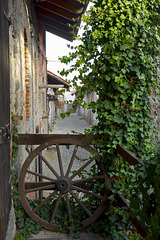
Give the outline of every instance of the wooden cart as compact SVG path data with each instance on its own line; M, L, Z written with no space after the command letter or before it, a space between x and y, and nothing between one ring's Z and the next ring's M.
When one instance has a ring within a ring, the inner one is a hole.
M53 231L58 230L63 227L65 220L72 224L77 222L77 214L81 214L81 222L76 225L78 229L86 227L96 221L103 212L106 206L109 193L109 186L111 182L110 178L106 174L104 165L98 152L90 145L93 140L95 141L101 136L70 135L44 134L20 134L19 137L20 144L28 146L39 145L34 150L30 152L21 169L19 179L19 193L22 205L29 216L35 221L41 223L43 227ZM128 162L133 165L142 164L142 162L121 146L117 145L117 150L124 158ZM56 170L45 155L45 150L52 147L56 150L57 160L53 159L54 165L56 160ZM87 159L81 159L81 165L78 169L74 170L73 166L75 161L77 161L79 149L89 153ZM67 153L69 146L72 146L72 153L66 169L63 168L66 160L62 155L62 148ZM99 164L99 175L91 176L88 172L88 167L92 166L93 163ZM145 232L141 227L137 217L131 220L139 233L143 236L147 236ZM50 216L43 216L43 211L40 210L51 205L51 212ZM129 208L129 205L126 200L118 194L119 202ZM58 217L60 208L64 212L64 216ZM97 184L101 185L101 192L97 191ZM51 174L46 174L42 169L48 169ZM38 204L34 205L33 203L35 198L38 200ZM89 196L90 200L89 205L87 200Z

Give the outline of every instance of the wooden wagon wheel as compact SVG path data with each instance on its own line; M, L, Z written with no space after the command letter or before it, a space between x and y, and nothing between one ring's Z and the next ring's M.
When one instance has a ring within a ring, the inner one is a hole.
M106 205L108 193L109 193L108 186L110 183L109 177L105 174L103 166L101 162L99 154L90 146L83 145L77 140L70 139L66 138L46 142L38 147L28 156L23 165L20 173L19 182L19 193L22 205L29 216L34 220L41 223L42 226L50 230L58 230L61 226L61 220L57 221L57 215L63 201L63 207L62 211L66 212L68 222L76 222L78 211L79 213L83 212L82 217L81 226L77 225L79 229L87 226L94 222L103 212ZM61 145L73 145L74 149L66 171L64 171L61 154ZM82 172L90 166L95 161L100 164L103 173L98 176L90 176L79 178ZM44 155L45 150L50 146L54 146L57 153L57 164L59 167L59 173L49 162ZM83 162L81 167L77 170L71 171L79 149L85 149L89 154L88 159ZM34 170L32 170L36 163L36 156L40 156L44 168L49 170L51 174L49 175L44 173L38 173ZM34 205L35 193L41 191L46 192L45 198L38 199L38 205ZM42 214L42 210L50 201L52 204L50 208L51 214L48 218ZM96 189L97 180L102 189L101 193ZM93 198L88 205L87 201L87 197ZM43 181L36 182L35 179L43 179ZM92 201L93 206L90 205Z

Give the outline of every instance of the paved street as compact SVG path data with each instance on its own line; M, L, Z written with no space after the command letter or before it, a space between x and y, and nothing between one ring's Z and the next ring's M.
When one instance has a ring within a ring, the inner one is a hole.
M65 134L69 133L70 134L72 130L77 132L77 134L80 133L84 133L84 130L85 128L88 129L90 128L90 125L86 123L87 122L75 113L73 113L69 116L71 117L67 117L64 119L60 118L56 119L56 125L55 123L51 133L56 134Z

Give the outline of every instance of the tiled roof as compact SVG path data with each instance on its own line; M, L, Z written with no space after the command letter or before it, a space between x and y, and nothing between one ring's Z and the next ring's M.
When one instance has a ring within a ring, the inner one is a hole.
M78 92L78 90L76 88L72 90L71 93L72 96ZM78 87L83 87L84 84L79 84Z
M64 85L64 88L68 88L70 85L70 84L59 76L55 74L50 71L47 71L47 76L48 84L55 84L59 85L60 84Z

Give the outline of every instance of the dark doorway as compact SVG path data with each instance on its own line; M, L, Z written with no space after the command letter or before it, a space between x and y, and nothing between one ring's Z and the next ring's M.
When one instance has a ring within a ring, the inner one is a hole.
M8 7L8 0L0 0L0 240L4 240L6 236L7 227L8 227L9 216L11 205L11 197L10 176L10 144L9 140L5 135L10 127L10 97L9 74L9 30Z

